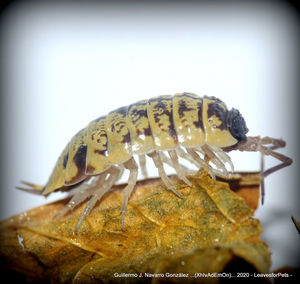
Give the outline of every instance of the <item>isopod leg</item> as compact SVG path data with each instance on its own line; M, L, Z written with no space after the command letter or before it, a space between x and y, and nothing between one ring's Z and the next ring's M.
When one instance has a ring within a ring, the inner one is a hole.
M158 152L154 151L154 152L147 154L150 158L151 157L157 169L158 169L159 175L166 186L167 188L179 197L181 198L182 196L176 189L168 177L164 169L163 164L159 155Z
M172 166L173 166L179 178L184 181L187 185L192 186L191 182L187 179L180 165L179 166L178 158L177 154L175 150L169 150L168 152L172 162Z
M176 151L179 156L180 157L188 161L192 164L196 166L198 169L200 166L200 164L194 159L193 158L190 154L187 153L182 149L178 147L176 150Z
M215 146L211 146L211 147L216 155L220 158L223 163L228 163L230 167L232 172L234 172L234 166L232 161L229 155L227 155L225 151L222 150L224 149Z
M161 159L162 163L165 163L171 167L173 167L174 169L174 164L172 160L168 157L167 157L163 151L161 151L160 150L159 155ZM191 171L186 167L184 165L180 165L181 169L186 172L187 172Z
M139 164L141 168L142 174L144 178L147 178L148 176L146 165L146 159L145 155L140 155L138 156L139 160Z
M213 179L216 179L213 168L212 168L202 159L201 158L196 152L193 148L186 148L186 150L191 156L194 160L200 164L200 166L204 168Z
M95 190L95 187L101 185L104 181L107 174L107 172L103 173L98 176L94 177L94 180L90 183L85 182L80 185L76 188L69 194L73 195L71 199L65 207L64 209L54 216L54 220L55 219L67 213L72 210L77 206L79 205L91 196Z
M107 172L111 175L109 177L101 187L100 184L97 184L97 186L100 186L97 190L96 188L91 198L88 202L77 224L75 228L75 234L77 234L80 227L84 219L88 216L95 205L97 201L101 199L105 193L109 191L119 178L120 174L120 169L116 167L112 166Z
M202 149L209 158L211 161L213 163L219 168L223 171L224 175L228 177L228 172L225 166L222 161L218 158L211 147L207 146L209 145L204 144L202 147Z
M138 167L134 158L131 158L131 159L127 161L124 163L124 167L130 171L128 182L128 185L124 188L123 193L123 202L121 211L122 213L122 229L124 228L125 224L125 215L128 203L128 200L133 190L136 183L137 178L138 174Z

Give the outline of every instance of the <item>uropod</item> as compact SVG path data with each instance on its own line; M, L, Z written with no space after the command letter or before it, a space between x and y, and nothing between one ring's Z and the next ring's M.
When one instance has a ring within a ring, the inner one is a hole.
M19 189L46 196L53 192L70 190L72 197L64 209L58 213L56 217L66 214L80 204L89 199L75 229L76 234L85 217L87 217L95 205L113 186L120 178L124 169L129 170L128 182L123 191L123 201L121 209L121 225L124 229L126 208L131 194L136 184L139 168L144 176L147 176L146 165L146 155L152 159L160 177L168 190L181 197L164 170L164 162L174 168L179 179L191 186L190 182L186 177L187 170L179 162L179 158L184 159L200 168L204 168L213 179L217 176L228 177L230 173L226 167L227 163L233 173L234 169L232 161L227 153L234 150L260 152L264 155L269 155L279 160L280 164L269 169L261 172L262 196L262 203L264 196L264 178L270 174L293 163L290 158L274 151L285 146L284 140L267 137L252 137L246 136L248 130L244 119L238 110L234 109L228 110L224 102L217 98L208 96L200 97L191 93L183 93L172 96L166 95L140 101L125 107L119 108L89 123L87 127L78 132L67 145L61 154L46 185L40 186L31 183L23 182L27 187L18 187ZM139 159L139 166L136 161L135 156Z

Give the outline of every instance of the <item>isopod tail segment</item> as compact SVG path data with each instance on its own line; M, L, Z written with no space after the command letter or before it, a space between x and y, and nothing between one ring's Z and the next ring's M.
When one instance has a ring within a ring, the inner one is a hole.
M286 146L286 142L281 139L277 139L273 138L267 136L262 138L259 136L254 136L252 137L248 136L247 138L241 141L235 145L222 150L229 151L234 150L254 152L260 152L261 154L261 201L262 205L264 203L265 191L264 179L269 175L279 170L292 164L292 159L284 155L274 151L279 148L282 148ZM268 155L273 157L282 162L281 163L266 170L264 170L264 155Z

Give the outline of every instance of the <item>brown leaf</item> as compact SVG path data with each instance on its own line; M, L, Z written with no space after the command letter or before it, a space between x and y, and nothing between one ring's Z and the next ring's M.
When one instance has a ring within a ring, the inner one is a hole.
M179 198L172 193L166 190L159 179L151 179L139 182L130 199L125 220L125 229L121 230L121 219L120 206L122 199L122 186L116 186L115 190L107 195L85 220L80 228L78 236L74 234L74 228L85 205L78 207L69 215L53 220L54 216L66 205L67 200L63 200L36 208L0 222L0 260L11 271L17 271L29 281L41 282L70 283L117 282L123 282L125 277L118 277L121 273L132 274L125 280L132 282L149 281L151 276L160 281L174 282L187 281L203 282L207 278L194 278L195 273L220 273L229 269L232 262L245 263L247 268L263 273L268 271L270 264L270 253L267 246L258 238L262 230L258 221L252 217L258 202L259 190L259 173L241 174L241 178L236 178L227 182L214 181L205 173L201 173L197 176L190 176L193 185L192 189L176 179L172 178L183 198ZM230 189L228 184L239 194L243 196L247 202ZM168 277L166 273L177 274L178 277ZM209 278L212 283L217 282L219 278ZM188 274L188 279L183 275Z

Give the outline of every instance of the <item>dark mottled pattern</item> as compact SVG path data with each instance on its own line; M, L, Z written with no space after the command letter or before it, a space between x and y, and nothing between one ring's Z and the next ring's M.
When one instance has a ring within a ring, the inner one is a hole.
M181 95L177 97L182 97L183 99L179 101L178 112L180 118L184 117L186 115L183 113L194 110L192 109L194 108L189 108L186 103L186 99L189 98L195 101L195 100L199 102L197 102L198 116L198 121L192 123L196 126L195 127L202 129L204 132L203 118L202 120L203 103L203 99L199 97L195 98L196 97L188 93L184 93Z
M148 128L144 128L144 130L143 134L146 136L152 136L152 131L150 127L150 125ZM137 134L140 135L140 133ZM138 132L140 132L139 130Z
M93 153L98 154L103 156L107 156L107 150L102 150L102 151L97 149L93 151L95 152Z
M192 111L193 109L194 108L190 108L186 105L186 101L183 99L179 101L178 104L179 104L178 109L178 113L180 118L181 118L185 115L184 113L188 111Z
M160 116L165 115L167 115L169 119L170 123L170 127L168 128L166 132L171 136L172 136L175 141L177 141L177 135L174 124L173 117L173 107L171 107L171 111L170 112L167 108L167 105L162 101L164 100L171 101L172 104L173 97L169 97L171 98L158 98L148 100L150 101L157 101L155 108L162 110L158 113L154 113L154 119L157 124L160 120ZM159 127L163 126L162 124L158 124ZM161 128L162 131L166 131L165 130Z
M126 127L126 124L124 120L120 120L118 115L115 115L113 122L111 125L111 131L114 132L119 133L121 132L123 127ZM121 107L111 112L111 113L116 114L120 114L125 118L127 114L128 107L126 105L125 107ZM119 130L116 130L117 129Z
M102 120L103 121L105 121L106 116L102 116L97 119L93 121L97 123L98 123L96 130L90 137L93 141L94 140L97 138L96 142L101 145L101 148L106 148L103 150L96 150L93 152L101 155L106 156L108 155L107 150L107 140L108 142L106 131L104 127L99 126L99 122ZM103 142L104 140L105 142L105 143Z
M223 104L223 101L218 98L217 98L213 96L205 96L202 98L215 101L215 103L219 103Z
M219 129L224 130L228 129L227 124L227 115L228 111L222 107L216 102L212 103L209 103L208 106L208 112L207 110L208 119L214 115L219 118L219 119L222 123L218 126L216 127Z
M136 125L138 121L142 118L146 118L148 121L147 106L147 102L142 102L144 103L139 103L130 105L128 108L128 113L131 112L130 118L133 124ZM138 135L144 134L146 136L152 136L152 133L151 128L149 122L147 128L143 128L143 132L138 128L136 128L137 134ZM143 106L146 108L142 109L138 109L137 106Z
M122 142L125 143L130 143L131 142L131 138L129 130L128 133L125 135L123 135L123 139Z
M202 98L200 103L200 100L197 104L198 108L198 121L193 123L197 128L199 128L204 131L204 126L202 117L203 109L203 103Z
M85 171L86 164L86 160L87 146L85 145L80 145L75 155L73 160L76 165L77 169L78 167L78 172L80 173Z
M63 168L66 169L67 164L68 160L68 153L64 155L63 162Z
M147 107L146 109L147 104L146 101L145 103L141 103L135 104L130 105L128 109L128 113L130 111L132 112L131 119L134 124L142 117L144 117L148 118L147 111ZM145 108L143 109L138 109L137 106L145 106Z

